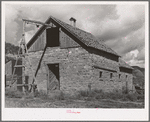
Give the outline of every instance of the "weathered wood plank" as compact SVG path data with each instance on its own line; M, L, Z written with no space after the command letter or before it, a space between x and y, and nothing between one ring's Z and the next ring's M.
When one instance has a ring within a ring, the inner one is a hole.
M60 47L63 48L74 47L78 47L81 46L70 37L62 31L60 33Z
M46 34L45 35L46 31L42 31L44 32L40 35L39 36L37 39L32 45L29 49L29 52L40 51L38 50L43 50L46 45L45 41L46 43L46 36L45 38Z

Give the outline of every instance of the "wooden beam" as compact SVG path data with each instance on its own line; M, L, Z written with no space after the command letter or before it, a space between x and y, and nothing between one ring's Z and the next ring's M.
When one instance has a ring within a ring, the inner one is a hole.
M42 25L44 25L48 27L53 27L51 25L38 21L33 20L21 19L27 23L32 23Z
M117 71L109 69L104 68L97 66L94 65L93 67L96 68L108 71L113 72L117 72Z

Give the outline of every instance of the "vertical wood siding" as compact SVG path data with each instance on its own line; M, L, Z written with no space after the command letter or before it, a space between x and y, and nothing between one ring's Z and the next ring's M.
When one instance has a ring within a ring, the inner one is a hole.
M60 47L63 48L74 47L78 47L81 46L77 43L75 41L62 31L60 31Z
M41 35L40 34L38 38L29 49L28 51L31 52L42 50L45 48L46 44L46 30L44 30L44 31Z
M60 31L59 36L60 48L70 48L75 47L79 47L81 46L66 34L62 31ZM46 44L46 30L44 30L44 31L32 45L29 49L28 51L31 52L40 51L38 50L43 50L45 48Z

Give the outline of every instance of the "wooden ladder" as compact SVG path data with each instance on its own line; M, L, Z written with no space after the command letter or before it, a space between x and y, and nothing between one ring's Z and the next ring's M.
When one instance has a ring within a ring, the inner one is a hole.
M23 32L22 36L23 36L21 40L20 41L19 47L18 54L16 58L16 60L13 72L11 80L11 84L8 86L12 87L17 80L18 79L14 78L15 74L17 68L22 68L22 75L18 77L22 77L22 84L18 84L15 86L20 86L24 87L25 92L27 92L25 88L27 86L31 86L30 90L27 91L30 92L31 92L33 88L33 93L37 87L38 86L34 83L36 82L37 84L34 72L29 56L27 46L25 40L24 27L26 23L24 21L23 24ZM30 63L29 64L29 67L32 72L32 75L33 79L32 83L28 84L26 84L25 79L25 69L27 68L25 64L27 64L26 62ZM18 60L21 59L22 59L22 65L18 65ZM22 53L21 51L22 48Z

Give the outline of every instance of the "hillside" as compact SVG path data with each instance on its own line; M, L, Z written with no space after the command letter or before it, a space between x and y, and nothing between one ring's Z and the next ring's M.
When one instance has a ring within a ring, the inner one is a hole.
M132 68L139 70L144 74L145 74L145 68L143 68L136 66L132 66Z
M17 46L15 46L12 44L5 42L5 63L6 63L11 60L15 60L15 57L18 53L19 47Z
M5 42L5 54L14 54L14 55L18 53L19 47L17 46L15 46L12 44Z
M134 67L133 72L133 81L134 85L140 86L140 87L144 88L144 83L145 85L144 81L145 83L145 69L143 68L141 68L137 66L132 66L133 69Z

